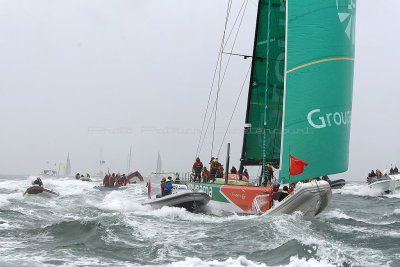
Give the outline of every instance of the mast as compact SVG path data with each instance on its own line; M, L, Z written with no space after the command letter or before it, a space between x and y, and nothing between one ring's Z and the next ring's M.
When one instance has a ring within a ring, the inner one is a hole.
M130 151L128 160L127 169L127 174L129 174L131 165L131 161L132 151L132 144L130 147Z
M239 175L241 176L243 172L244 165L243 162L245 154L246 135L246 131L250 128L248 124L249 118L249 113L251 97L252 84L251 84L253 80L255 63L256 57L257 37L257 35L259 27L259 21L261 6L261 1L263 0L259 0L258 3L258 8L256 22L255 32L254 36L253 53L252 60L251 73L249 86L248 95L246 114L244 133L243 139L242 150L240 161Z
M271 5L271 0L268 0L268 23L267 44L267 57L266 62L267 60L266 69L266 79L265 100L264 122L263 133L263 151L262 172L262 176L264 182L265 180L266 169L267 148L267 120L268 100L268 95L269 81L268 77L269 73L269 58L270 38L270 25Z

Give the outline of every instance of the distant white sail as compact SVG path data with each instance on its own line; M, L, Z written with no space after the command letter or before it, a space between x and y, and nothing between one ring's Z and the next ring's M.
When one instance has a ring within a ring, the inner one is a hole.
M65 171L65 176L67 177L71 175L71 166L70 162L69 153L68 153L66 166Z
M158 174L162 172L162 164L160 152L158 152L157 165L156 169L156 173Z

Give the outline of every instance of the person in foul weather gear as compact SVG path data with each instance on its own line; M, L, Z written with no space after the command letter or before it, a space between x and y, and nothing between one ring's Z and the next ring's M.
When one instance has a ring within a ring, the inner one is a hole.
M114 183L115 188L116 187L120 186L119 181L120 176L118 175L116 175Z
M80 178L80 174L78 172L75 176L75 177L78 181Z
M223 176L223 175L224 170L222 164L218 162L218 158L217 161L217 172L216 177L218 178L222 178Z
M205 166L203 169L202 177L203 179L203 183L205 183L209 182L210 174L210 173Z
M242 175L248 179L249 177L249 175L247 169L244 169L243 173L244 174Z
M194 181L196 182L198 178L198 182L201 182L201 172L203 168L203 163L201 162L199 157L197 157L195 163L193 165L192 170L194 174Z
M88 173L86 173L86 177L89 178L90 178L90 174Z
M233 165L230 171L231 174L237 174L237 170Z
M295 189L295 183L291 183L290 186L289 190L288 188L288 193L291 194Z
M270 164L266 164L265 171L265 178L268 180L264 181L265 183L270 182L270 184L273 176L273 170Z
M33 185L38 184L36 185L43 186L43 182L41 181L40 177L35 178L37 179L31 184Z
M215 182L215 177L217 173L218 167L218 163L217 158L216 160L213 156L211 159L210 166L210 176L213 182Z
M279 197L279 202L280 202L284 199L289 195L288 188L287 186L284 186L280 196Z
M396 165L394 169L394 174L400 173L399 172L399 171Z
M165 194L164 190L165 186L166 178L162 178L161 183L161 195L164 196Z
M166 180L164 188L164 194L167 195L171 194L172 192L172 186L171 177L168 177Z
M108 187L109 185L109 175L105 175L104 179L103 180L103 186Z
M369 176L371 178L376 176L375 172L373 171L375 170L370 170L372 171L368 174L368 178Z
M114 187L115 179L114 174L115 176L114 172L113 174L109 176L109 185L110 187Z
M277 198L275 197L278 193L279 195L279 189L280 185L279 184L275 184L274 186L273 184L273 188L270 192L270 208L271 208L274 202L274 200Z

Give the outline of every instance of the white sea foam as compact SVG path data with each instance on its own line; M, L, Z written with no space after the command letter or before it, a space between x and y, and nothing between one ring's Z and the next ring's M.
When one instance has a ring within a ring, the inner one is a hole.
M351 219L353 218L347 215L343 212L338 209L334 209L336 210L333 210L323 213L322 216L327 218L331 218L346 219Z
M103 199L100 203L92 201L87 201L87 203L98 208L103 210L114 211L125 212L140 211L144 211L148 209L148 208L142 205L140 201L141 197L131 197L134 196L138 193L137 190L130 188L127 190L122 191L100 192L95 192L97 193L106 194Z
M260 266L264 267L269 266L264 263L259 263L249 260L245 256L240 256L236 259L230 258L224 261L213 260L211 261L204 261L198 258L193 258L187 257L184 261L180 261L169 264L166 266L177 267L189 267L194 266L198 267L217 266L231 266L236 267L249 266L247 267ZM309 259L309 260L296 257L290 257L290 263L285 266L294 267L327 267L336 266L327 262L329 261L323 260Z
M392 214L396 215L400 215L400 209L395 209Z
M347 185L341 189L337 190L340 194L345 195L365 196L369 196L373 197L380 196L383 194L381 193L371 189L367 184L350 184L348 185Z
M225 261L211 260L213 261L204 261L198 258L193 258L187 257L184 261L180 261L173 263L167 265L167 266L176 267L184 267L197 266L201 267L212 266L231 266L235 267L248 266L250 267L255 266L268 266L263 263L256 263L250 260L249 260L242 256L240 256L236 259L234 259L230 258Z

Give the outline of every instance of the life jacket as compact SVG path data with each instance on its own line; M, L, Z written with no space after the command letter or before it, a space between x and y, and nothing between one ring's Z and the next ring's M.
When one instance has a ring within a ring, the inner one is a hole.
M161 182L161 190L164 191L165 183L166 182Z
M115 177L111 176L109 178L109 185L114 185L114 178Z

